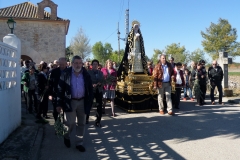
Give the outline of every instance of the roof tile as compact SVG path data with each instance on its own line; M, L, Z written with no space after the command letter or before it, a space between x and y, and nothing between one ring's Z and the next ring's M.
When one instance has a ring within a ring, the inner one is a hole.
M38 19L38 17L37 13L38 7L33 4L30 2L25 2L16 5L4 8L0 8L0 17L8 17L23 18L34 19ZM50 13L46 11L44 11L44 19L50 19ZM57 20L62 21L69 21L66 19L64 19L57 17Z

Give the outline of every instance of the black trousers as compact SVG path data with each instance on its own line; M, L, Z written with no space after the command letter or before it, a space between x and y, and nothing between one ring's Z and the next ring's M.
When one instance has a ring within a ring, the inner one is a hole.
M44 117L45 116L47 115L48 107L48 94L45 94L43 98L42 102L39 103L38 113L37 116L41 116L42 113Z
M223 94L222 89L222 85L220 80L219 82L215 82L215 85L212 85L212 87L210 92L211 102L215 101L214 100L214 91L216 86L217 86L219 94L219 103L222 103L222 96Z
M94 97L96 100L97 105L96 108L97 106L96 118L95 122L101 123L99 122L101 122L102 114L102 100L103 96L102 92L99 92L97 88L96 93L94 93Z
M203 90L204 94L204 101L206 97L207 85L205 84L202 90Z
M22 83L21 86L21 95L24 97L25 103L28 109L27 95L27 94L23 89L24 85Z
M175 93L171 93L172 106L175 107ZM165 101L166 103L166 98ZM165 108L165 107L164 106L164 108Z
M58 117L58 113L56 107L57 109L57 105L56 101L57 103L56 99L57 99L55 95L54 97L52 97L53 113L53 116L55 121L56 121Z
M176 88L175 95L175 101L174 99L175 103L175 108L178 108L180 103L181 92L181 88Z
M206 84L204 85L200 85L201 95L202 96L197 97L197 103L201 105L204 103L206 92Z
M37 110L37 105L38 105L37 101L37 97L35 93L35 89L33 90L28 90L27 94L26 92L27 97L26 95L27 101L27 105L29 113L30 112L32 112L33 108L32 106L34 101L34 107L36 112Z
M206 84L204 85L199 86L201 87L201 91L203 92L203 102L205 100L207 87Z
M97 105L96 107L97 109L96 114L96 118L95 122L100 123L101 122L102 114L102 102L103 96L102 92L100 92L99 93L98 88L94 94L94 97L96 101ZM89 115L86 115L86 121L89 121Z

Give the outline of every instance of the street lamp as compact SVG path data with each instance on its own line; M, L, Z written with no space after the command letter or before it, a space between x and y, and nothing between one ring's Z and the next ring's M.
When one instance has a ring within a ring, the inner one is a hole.
M108 55L109 54L109 50L107 48L106 50L106 55Z
M13 31L15 27L16 23L12 18L9 18L7 22L8 26L11 31L11 34L13 34Z
M104 62L106 62L106 57L108 57L109 50L107 48L106 51L104 54Z

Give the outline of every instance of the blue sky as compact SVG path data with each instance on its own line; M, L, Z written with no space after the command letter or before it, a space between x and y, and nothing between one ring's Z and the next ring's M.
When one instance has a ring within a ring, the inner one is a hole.
M144 40L146 54L151 57L153 53L153 49L157 49L164 50L165 46L175 43L180 43L181 47L183 44L187 50L191 52L198 48L202 49L201 41L203 40L200 33L210 26L211 22L217 23L219 18L227 19L233 27L238 30L238 35L240 35L240 12L239 8L240 4L240 0L63 0L53 0L58 6L58 16L70 20L70 27L67 37L66 46L68 46L72 37L76 34L78 28L82 27L90 39L91 46L92 45L99 41L111 43L114 50L118 50L117 29L117 24L119 21L119 25L122 39L125 35L125 11L128 7L128 3L129 1L130 21L130 25L133 20L138 20L141 24L141 30ZM25 2L24 0L0 0L0 8L9 6ZM31 0L30 2L36 5L36 4L42 0ZM124 41L121 41L121 49L124 49ZM239 56L235 61L240 62Z

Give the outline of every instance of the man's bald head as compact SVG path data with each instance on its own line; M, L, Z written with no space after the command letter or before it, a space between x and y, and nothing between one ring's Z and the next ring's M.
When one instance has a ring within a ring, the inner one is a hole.
M53 64L58 64L58 60L54 60Z
M197 63L193 61L191 63L191 68L195 69L197 65Z
M67 65L67 61L65 57L61 57L61 59L60 57L58 61L59 65L59 66L61 70L65 69Z
M212 63L213 68L216 68L218 64L216 60L215 59Z

